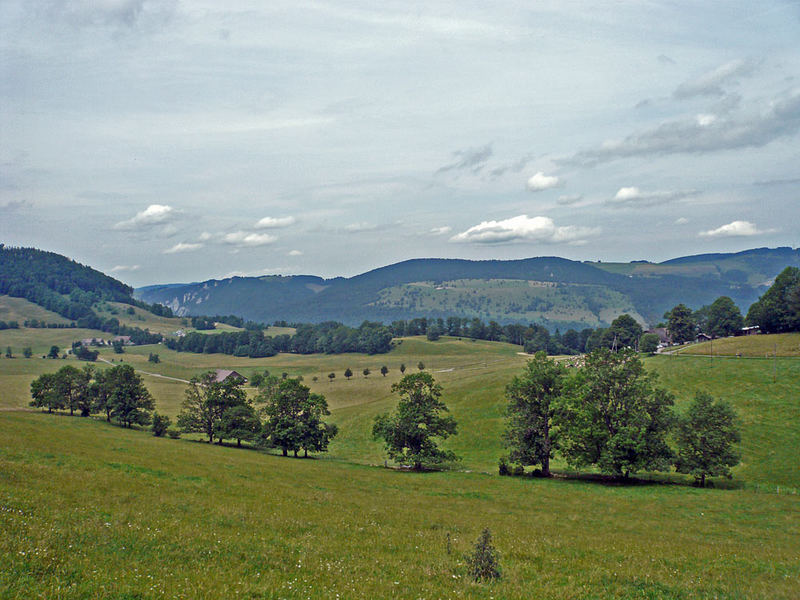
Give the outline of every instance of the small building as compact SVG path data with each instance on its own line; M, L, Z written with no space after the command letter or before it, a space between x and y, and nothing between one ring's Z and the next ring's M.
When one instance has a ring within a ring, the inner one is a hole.
M133 345L133 343L130 336L115 336L112 341L112 343L117 342L122 342L122 344L128 346Z
M667 329L663 327L658 327L647 330L645 333L657 335L659 339L659 346L668 346L672 344L672 339Z
M246 383L248 379L234 370L215 369L215 377L214 381L221 383L226 381L231 378L234 378L235 381L240 384Z
M100 338L87 338L80 341L81 345L88 347L89 346L104 346L108 343L104 339Z
M696 342L703 342L712 340L712 337L709 335L701 332L697 334L696 338Z
M745 335L743 336L752 335L756 335L760 334L760 326L756 325L754 326L750 326L741 328L739 335Z

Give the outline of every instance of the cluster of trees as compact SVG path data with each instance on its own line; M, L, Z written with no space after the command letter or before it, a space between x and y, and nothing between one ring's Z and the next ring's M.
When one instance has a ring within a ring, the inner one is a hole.
M757 325L763 333L776 333L800 331L800 269L793 267L788 267L776 277L774 283L763 296L749 308L746 319L748 325Z
M286 457L291 450L296 457L301 450L307 456L309 452L326 452L329 443L338 432L335 425L326 423L322 418L330 414L324 395L314 393L298 379L288 378L281 379L268 375L262 378L254 405L248 398L239 381L229 378L224 381L217 381L214 371L192 378L177 423L181 431L200 433L207 436L209 444L216 438L220 444L227 439L235 439L239 446L243 440L259 447L278 447Z
M380 323L365 322L359 328L351 328L340 323L328 322L314 325L308 324L297 325L295 335L266 336L262 329L251 329L235 332L223 332L210 335L193 332L177 339L166 339L165 344L173 350L201 353L220 353L238 356L261 357L273 356L279 352L288 352L301 354L322 353L335 354L349 352L360 352L369 354L386 353L391 349L392 333Z
M31 384L31 395L33 399L29 405L51 412L55 410L68 410L71 416L77 412L82 416L87 417L93 414L104 414L107 421L117 423L125 427L149 424L154 406L154 400L139 376L130 365L120 365L104 370L97 370L87 365L82 370L68 364L54 373L46 373L33 380Z
M0 320L0 330L11 329L18 329L20 324L16 321L11 321L7 322Z
M678 472L692 474L702 486L707 476L730 476L730 467L737 465L739 458L732 446L739 441L736 415L730 405L699 392L683 415L676 416L672 410L673 396L655 385L655 375L646 373L641 359L631 350L612 352L606 349L598 349L587 355L583 366L571 375L567 368L546 357L544 353L537 354L524 371L507 386L508 420L504 438L509 451L508 460L514 463L539 467L543 476L550 476L550 460L558 453L574 468L595 467L603 473L625 478L638 471L664 471L674 465ZM677 446L674 450L668 442L673 437Z

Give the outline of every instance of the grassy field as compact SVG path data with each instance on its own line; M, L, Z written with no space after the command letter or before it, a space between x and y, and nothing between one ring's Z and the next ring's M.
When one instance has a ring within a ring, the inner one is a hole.
M746 336L722 338L707 342L691 344L679 350L679 354L690 355L698 355L717 356L735 356L740 355L744 357L771 357L777 354L778 357L800 357L800 334L796 333Z
M48 323L61 324L69 324L70 321L53 312L43 308L22 298L17 298L4 295L0 295L0 321L8 322L11 321L17 321L21 328L25 320L34 319Z
M678 411L701 389L732 402L742 419L742 461L732 482L715 482L717 489L697 490L678 474L654 476L657 482L608 486L573 476L553 481L498 477L495 473L502 446L504 387L526 362L516 346L469 340L406 338L388 355L282 355L261 359L173 352L161 346L132 347L120 356L105 348L101 358L130 363L142 372L161 412L177 415L186 385L180 381L210 368L233 368L247 375L264 370L303 376L306 384L327 397L340 432L326 456L313 460L284 459L273 454L179 440L157 439L144 432L122 430L99 421L12 410L27 405L30 379L74 360L0 359L0 594L0 598L156 598L160 597L339 598L798 598L800 591L800 405L797 401L800 361L789 357L773 360L678 355L649 357L646 364L675 395ZM448 446L464 458L455 471L419 474L383 469L381 446L369 438L373 416L395 406L390 384L399 380L401 362L413 373L420 359L444 387L443 399L460 425ZM484 526L490 528L501 556L503 580L478 586L466 580L463 557ZM0 348L7 345L8 335L61 334L64 330L0 331ZM774 344L790 349L799 338L775 338ZM743 339L755 345L774 336L761 336ZM150 352L159 353L161 364L146 361ZM391 370L385 379L378 371L384 363ZM348 382L342 373L349 367L355 374Z
M0 414L0 558L0 596L7 598L460 598L796 598L800 583L798 496L768 495L746 490L703 490L671 485L605 486L593 483L504 478L459 472L417 474L367 467L330 459L298 460L180 440L161 439L87 420L30 413ZM473 584L465 576L463 557L483 527L490 527L501 555L503 578L494 584Z

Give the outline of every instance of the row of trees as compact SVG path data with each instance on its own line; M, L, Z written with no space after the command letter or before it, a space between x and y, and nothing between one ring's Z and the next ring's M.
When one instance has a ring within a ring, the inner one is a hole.
M550 462L557 453L575 468L595 467L603 473L624 477L640 471L664 471L674 465L678 472L692 474L702 486L707 476L730 476L730 468L738 463L739 459L732 447L739 439L735 413L727 403L714 401L708 394L699 393L683 415L676 416L672 410L673 396L655 385L655 375L646 373L641 359L632 350L613 352L599 349L586 356L584 366L571 375L568 369L540 353L529 362L525 370L507 386L508 418L505 440L509 451L508 460L514 463L539 467L543 476L550 476ZM675 449L668 442L671 435L675 439Z
M103 414L108 422L115 422L126 427L149 424L154 406L154 400L139 376L130 365L120 365L104 370L97 370L87 365L82 370L68 364L54 373L46 373L33 380L31 384L31 395L33 399L29 405L51 412L55 410L68 410L71 416L78 412L83 418L95 414Z
M239 446L243 440L259 447L276 447L281 449L284 456L292 451L296 457L301 450L306 456L310 452L324 452L338 431L335 425L326 423L322 418L330 414L325 397L314 393L298 379L269 376L263 377L254 403L249 400L240 383L231 378L218 382L213 371L192 378L176 424L182 431L204 434L210 443L217 439L220 444L227 439L235 439Z
M298 325L294 335L265 336L263 329L251 329L235 332L223 332L211 335L194 332L180 338L165 340L165 344L173 350L200 353L220 353L238 356L259 357L273 356L279 352L288 352L302 354L321 353L336 354L348 352L360 352L370 354L387 353L391 348L392 335L390 330L379 323L365 322L358 328L351 328L340 323L328 322L315 325L307 324Z

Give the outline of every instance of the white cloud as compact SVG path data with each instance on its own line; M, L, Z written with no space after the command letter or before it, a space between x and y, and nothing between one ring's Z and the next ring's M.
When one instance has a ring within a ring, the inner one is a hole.
M142 266L138 265L117 265L110 269L110 273L125 272L138 271Z
M542 191L553 188L562 184L562 182L559 177L546 175L542 172L538 172L528 179L527 184L527 190L534 192Z
M354 233L372 231L377 230L378 226L370 223L364 222L358 222L349 224L344 228L347 232Z
M703 237L748 237L772 232L773 230L759 230L754 223L747 221L742 221L738 220L708 231L700 232L699 235Z
M199 243L190 243L180 242L162 252L165 254L170 254L188 252L197 250L203 247L203 244Z
M675 224L677 225L681 225L686 224L689 222L689 219L685 217L680 217L675 220Z
M501 221L485 221L467 230L452 237L449 241L456 242L483 243L490 244L517 241L530 241L548 243L562 243L579 244L583 242L586 237L599 233L600 228L593 228L570 226L556 226L553 220L548 217L538 216L531 218L526 215L521 215Z
M130 219L123 221L117 223L113 228L122 230L145 229L150 228L154 226L166 223L175 217L178 213L171 206L167 205L152 204L142 211L138 213Z
M239 231L227 234L223 237L223 241L228 244L243 247L256 247L270 244L276 241L277 237L264 233L250 233L242 231Z
M634 185L630 187L623 187L619 189L613 198L608 201L611 204L619 206L645 206L659 204L698 194L696 190L672 191L660 191L644 192Z
M295 217L291 216L283 217L268 217L261 218L255 225L255 228L259 229L276 228L280 228L287 227L295 223L296 221Z
M295 249L288 252L288 256L296 257L298 256L302 256L303 254L303 252Z
M212 233L206 232L202 232L198 238L199 240L203 242L210 241L213 237Z
M430 230L430 233L436 235L443 235L451 232L452 231L452 227L448 226L443 226L439 227L435 227Z

